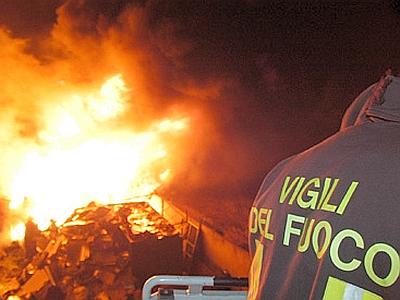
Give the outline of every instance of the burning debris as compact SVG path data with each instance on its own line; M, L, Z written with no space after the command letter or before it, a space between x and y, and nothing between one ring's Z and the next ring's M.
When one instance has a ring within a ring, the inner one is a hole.
M178 137L188 126L189 118L164 118L154 121L140 129L120 121L131 108L128 99L134 95L126 85L122 74L117 74L106 80L101 86L91 87L84 89L63 89L60 82L60 93L53 97L58 100L43 106L40 115L42 125L33 144L23 142L19 145L27 145L22 148L12 146L15 138L7 136L0 136L7 143L2 150L0 164L6 166L2 171L5 175L0 178L1 196L9 201L7 205L10 217L0 230L10 228L8 236L4 231L4 239L22 240L24 224L21 222L30 216L42 231L48 227L51 219L55 220L57 224L62 224L75 208L86 206L92 198L103 204L115 203L113 199L122 199L135 195L146 195L152 193L163 184L167 183L174 175L172 164L173 158L169 155Z
M54 222L47 230L42 232L33 230L27 231L25 242L27 255L31 254L32 244L37 252L23 269L17 278L16 287L4 295L5 299L17 296L22 299L135 299L143 283L148 277L157 273L170 272L181 272L182 260L182 241L176 229L171 225L146 202L138 202L118 204L98 205L92 202L86 207L77 209L59 228Z
M134 293L151 274L163 272L175 272L181 260L181 240L174 228L170 225L146 203L115 204L114 199L125 199L134 195L150 195L174 176L174 159L169 153L178 153L179 134L188 128L189 118L184 110L173 109L171 118L163 115L141 122L129 117L135 105L141 102L140 88L132 81L133 89L126 85L123 73L112 74L105 70L100 77L85 80L45 71L51 64L44 66L33 56L24 53L24 41L20 43L0 27L0 41L9 46L3 56L10 60L6 73L15 75L14 79L1 81L0 88L4 108L2 112L0 136L3 141L0 159L2 174L0 181L1 198L5 198L7 217L0 228L0 234L8 241L24 240L25 253L15 245L14 252L24 253L22 260L9 261L4 254L4 272L13 276L4 276L7 287L0 286L0 295L17 298L58 299L123 299ZM25 82L26 86L35 87L33 92L22 91L18 82ZM96 199L102 206L92 203L88 205L88 199ZM21 57L15 60L13 55L20 53ZM113 72L120 68L112 66ZM7 82L13 82L9 88Z

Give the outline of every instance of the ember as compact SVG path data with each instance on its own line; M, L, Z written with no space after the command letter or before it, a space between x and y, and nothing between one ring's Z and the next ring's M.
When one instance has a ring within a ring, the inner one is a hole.
M171 225L146 202L136 202L119 204L99 205L92 202L86 207L77 209L59 228L54 223L45 231L26 236L26 242L34 242L38 251L23 270L18 278L19 287L9 292L4 296L17 296L27 300L33 296L37 299L130 299L139 291L144 281L150 276L160 272L179 272L182 265L182 241L176 229ZM157 260L162 257L162 261Z

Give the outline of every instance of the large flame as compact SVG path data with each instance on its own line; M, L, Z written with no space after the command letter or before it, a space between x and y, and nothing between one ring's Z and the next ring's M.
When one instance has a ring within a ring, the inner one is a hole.
M121 75L116 75L105 82L98 92L67 96L55 106L45 111L45 127L38 135L41 142L23 155L19 168L15 173L10 191L10 208L25 216L32 217L42 230L46 228L51 220L61 223L77 208L85 205L92 201L103 203L119 202L133 196L150 194L171 175L171 170L168 164L168 154L163 135L184 130L187 126L187 119L164 119L154 123L148 130L140 132L124 129L112 129L106 125L125 112L128 104L127 99L128 90ZM11 239L20 239L24 234L22 224L16 224L11 231Z

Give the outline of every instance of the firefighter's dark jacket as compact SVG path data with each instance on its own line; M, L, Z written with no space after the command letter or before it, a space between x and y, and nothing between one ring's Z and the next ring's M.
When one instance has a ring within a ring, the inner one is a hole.
M266 177L258 193L250 213L249 226L249 246L253 259L250 272L249 299L400 299L399 269L400 219L400 78L388 75L368 88L357 97L346 112L339 132L317 145L278 164Z

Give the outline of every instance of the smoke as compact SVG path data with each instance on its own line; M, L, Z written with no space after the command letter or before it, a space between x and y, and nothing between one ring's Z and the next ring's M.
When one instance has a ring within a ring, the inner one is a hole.
M207 197L227 197L248 195L249 191L242 188L253 180L260 167L250 154L255 150L253 129L262 121L264 127L271 126L266 136L275 136L273 125L273 107L262 113L256 101L257 96L246 83L255 74L254 80L263 85L263 91L276 91L279 80L278 70L271 64L268 56L252 52L242 46L243 40L252 40L250 24L243 31L240 24L228 24L232 17L226 15L225 9L236 9L235 4L225 5L208 4L204 6L187 2L151 1L136 2L130 1L119 1L100 5L96 2L69 0L57 9L57 21L53 27L49 39L43 44L55 54L51 61L57 70L65 70L63 76L66 81L82 83L102 80L112 72L121 72L132 89L130 112L124 116L124 123L137 128L164 116L189 116L192 136L170 151L178 158L174 165L175 179L166 190L179 198L191 198L192 202ZM237 30L244 39L223 36L230 30ZM260 120L268 110L271 114L271 120ZM213 28L221 22L224 28Z
M213 77L200 81L185 70L185 58L192 49L192 42L179 36L182 25L169 17L158 15L159 2L133 3L129 1L112 1L100 4L93 1L78 1L72 0L61 3L54 11L54 23L39 19L35 30L30 29L28 22L21 24L12 19L2 19L5 25L0 31L0 43L5 46L0 49L0 62L2 66L0 77L0 99L1 103L0 122L1 155L0 162L2 173L0 187L2 195L10 195L15 172L23 162L24 154L30 151L39 151L43 140L43 131L46 131L48 112L56 110L64 104L65 96L98 86L113 74L121 73L130 89L130 104L128 112L113 124L108 125L126 127L136 130L150 126L154 121L164 117L189 118L191 138L174 144L174 148L168 149L176 158L173 166L177 180L191 172L187 179L194 187L202 185L204 174L201 174L204 162L208 160L207 152L212 146L219 145L216 122L209 112L211 102L216 100L225 84L220 78ZM18 10L13 6L7 8L18 16ZM49 9L54 9L54 4L49 4ZM12 219L10 212L4 213ZM20 3L20 9L27 9Z
M173 154L175 178L164 191L177 198L198 201L205 199L245 199L249 204L263 176L278 160L304 149L336 131L340 123L340 116L357 92L377 78L388 65L396 63L399 38L395 38L399 21L398 17L388 5L366 4L339 4L329 1L323 4L287 5L281 2L247 1L136 1L44 0L20 1L1 1L0 62L2 69L0 76L0 110L1 168L10 172L21 162L12 160L13 153L40 145L40 131L47 126L43 116L49 107L54 107L65 94L98 86L113 74L121 73L130 89L129 110L112 126L123 126L135 129L145 128L155 120L165 117L190 117L190 129L188 135L169 150ZM3 181L1 187L4 193L9 183Z
M64 3L57 11L57 22L52 29L50 38L46 43L56 53L61 54L53 60L53 64L64 65L56 68L66 70L65 77L69 81L89 82L101 80L112 72L122 73L132 90L130 110L123 118L125 124L135 129L145 126L157 119L164 117L190 117L190 137L169 151L177 158L174 163L175 181L169 189L186 192L185 187L190 185L192 192L203 188L206 177L210 186L219 184L225 165L210 171L217 164L223 164L224 137L219 134L219 124L232 117L232 112L216 115L214 108L221 99L222 92L232 82L216 73L208 72L208 78L202 78L201 69L194 70L191 58L194 52L195 40L189 36L185 36L185 20L180 20L176 10L177 4L163 1L148 1L141 3L120 1L107 5L100 5L96 2L71 0Z

